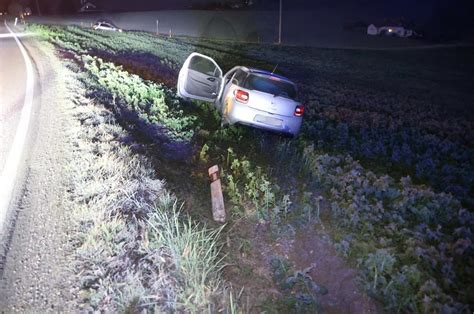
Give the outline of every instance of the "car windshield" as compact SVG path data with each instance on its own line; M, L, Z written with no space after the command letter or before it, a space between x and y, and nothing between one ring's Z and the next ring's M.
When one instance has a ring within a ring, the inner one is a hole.
M276 96L280 96L292 99L296 99L297 93L295 85L285 81L279 79L266 76L254 75L250 75L245 82L243 87L251 90L255 90L271 94Z

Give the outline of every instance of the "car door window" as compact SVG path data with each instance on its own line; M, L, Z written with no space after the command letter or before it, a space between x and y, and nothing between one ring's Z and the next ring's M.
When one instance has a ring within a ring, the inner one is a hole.
M217 65L212 61L206 58L196 55L190 60L188 73L185 85L185 88L188 93L199 97L210 98L214 98L217 96L220 85L222 72Z
M200 56L196 56L191 59L191 61L189 67L189 69L205 74L209 76L217 77L218 75L218 69L213 62L207 59L199 57Z

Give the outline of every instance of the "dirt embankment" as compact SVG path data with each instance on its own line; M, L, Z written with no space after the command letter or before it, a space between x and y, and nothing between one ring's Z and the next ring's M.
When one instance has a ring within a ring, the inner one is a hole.
M73 298L75 281L73 275L72 246L69 241L72 230L69 214L63 197L66 187L66 171L69 155L68 141L65 133L70 117L68 113L71 103L66 97L67 93L60 63L53 54L52 50L33 40L24 42L35 65L39 79L36 83L35 90L36 105L31 144L30 151L30 161L25 172L26 179L22 188L23 194L14 208L13 217L5 255L1 264L0 301L2 312L66 312L74 308L72 300Z

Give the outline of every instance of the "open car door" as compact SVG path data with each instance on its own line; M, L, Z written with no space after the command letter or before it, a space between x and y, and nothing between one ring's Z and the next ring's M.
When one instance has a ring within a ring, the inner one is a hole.
M221 69L213 59L207 56L197 53L192 53L186 60L179 73L177 88L178 95L181 97L195 99L210 102L214 102L219 94L221 86L222 76L223 74Z

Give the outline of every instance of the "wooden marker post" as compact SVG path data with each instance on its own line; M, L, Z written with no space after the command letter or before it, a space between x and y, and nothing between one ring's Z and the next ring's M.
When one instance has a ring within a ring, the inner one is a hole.
M218 222L225 223L226 215L222 190L220 177L219 176L219 169L217 165L216 165L208 169L208 173L211 181L210 185L211 189L212 207L213 215L213 219Z

